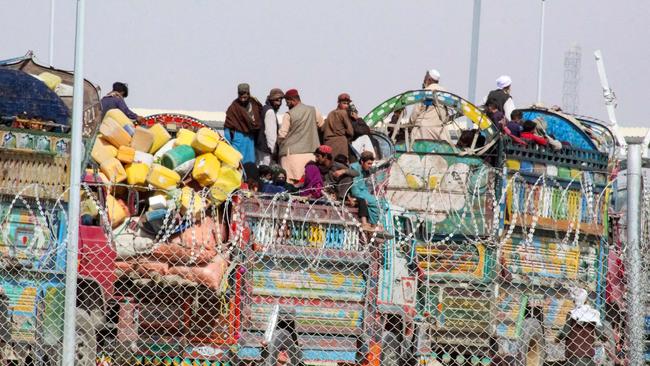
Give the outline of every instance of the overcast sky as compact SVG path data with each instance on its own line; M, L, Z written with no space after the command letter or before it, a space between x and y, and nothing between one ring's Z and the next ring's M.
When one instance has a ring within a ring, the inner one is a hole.
M131 107L224 111L236 95L237 82L250 82L253 94L263 101L271 87L298 88L305 103L315 105L325 113L332 109L340 92L349 92L363 114L387 98L402 91L419 87L426 68L437 68L442 74L441 82L447 89L463 96L468 95L468 74L473 0L389 0L270 1L176 0L86 0L85 77L100 85L105 94L115 80L127 82L131 90L127 102ZM646 113L650 81L650 24L650 1L547 0L544 65L543 99L546 105L561 104L564 54L575 42L582 47L579 113L606 119L606 114L593 55L595 49L602 49L610 82L618 97L618 120L623 125L650 126L650 119ZM535 102L541 0L482 0L477 96L481 98L495 86L495 79L502 74L509 74L513 80L512 94L518 107ZM43 62L48 63L49 0L2 0L0 59L22 55L31 48ZM73 65L75 0L56 0L54 65L60 68L71 69Z

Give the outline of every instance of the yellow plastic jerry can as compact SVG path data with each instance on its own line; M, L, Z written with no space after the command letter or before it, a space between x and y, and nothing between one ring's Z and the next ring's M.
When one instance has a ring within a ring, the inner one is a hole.
M191 210L191 214L196 217L203 210L205 206L203 202L202 198L200 194L189 187L184 187L181 191L180 204L181 202L181 212L184 214Z
M127 147L131 141L131 136L116 120L109 116L105 116L100 126L100 133L104 136L102 137L116 147L122 146L126 145Z
M128 216L128 210L124 203L120 200L118 200L112 195L108 194L106 197L106 208L108 215L110 221L113 228L114 228L122 224Z
M47 72L43 72L36 77L45 83L49 89L54 90L55 90L58 85L62 82L62 78L57 75Z
M242 159L243 157L241 153L234 148L225 140L220 140L215 149L214 154L224 163L233 167L237 167Z
M231 166L223 164L220 169L217 181L215 183L210 189L211 196L215 204L219 204L225 201L230 193L241 186L242 178L242 173Z
M135 150L131 147L127 146L120 146L118 150L117 157L118 160L125 164L129 164L133 162L135 154Z
M161 165L157 164L152 164L147 180L148 183L157 188L165 190L171 189L175 187L179 182L181 178L178 173Z
M171 136L165 128L160 124L155 124L148 129L153 134L153 142L151 147L148 153L154 153L164 145L171 139Z
M135 128L135 130L131 142L130 146L134 148L137 151L148 153L150 150L154 141L154 136L152 132L148 129L139 126Z
M100 169L106 176L110 182L115 183L119 183L124 181L127 177L126 173L121 162L115 158L111 158L106 160L100 164Z
M125 171L127 175L127 183L130 185L145 185L149 171L149 166L144 163L133 163L125 166Z
M176 137L175 146L186 145L187 145L191 146L196 134L194 132L187 129L181 129L177 132Z
M192 172L192 177L200 184L205 187L212 185L216 182L220 172L221 164L215 155L210 153L206 153L196 158Z
M94 144L91 152L91 156L96 163L100 164L105 161L111 158L115 158L117 154L115 147L109 144L103 140L101 138L97 137Z
M117 122L132 136L134 132L135 128L133 121L126 116L121 110L116 108L108 110L105 114L105 118L107 116L113 119Z
M217 144L222 140L222 137L216 132L206 127L199 129L195 135L191 145L197 152L197 154L212 152L217 148Z

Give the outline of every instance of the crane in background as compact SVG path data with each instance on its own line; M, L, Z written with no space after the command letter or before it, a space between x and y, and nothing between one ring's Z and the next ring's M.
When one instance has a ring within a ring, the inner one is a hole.
M605 105L607 110L610 127L616 138L620 147L621 147L620 156L625 156L626 150L626 146L625 138L619 133L617 121L615 113L615 109L617 105L616 100L616 96L612 89L610 88L606 73L605 67L601 51L597 49L594 53L598 72L603 92L603 96L605 100ZM650 134L644 138L646 150L643 157L647 157L647 148L650 136Z

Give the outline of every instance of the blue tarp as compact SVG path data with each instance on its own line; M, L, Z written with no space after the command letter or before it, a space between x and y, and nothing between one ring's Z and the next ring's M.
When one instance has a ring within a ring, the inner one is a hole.
M69 125L70 111L58 95L47 87L42 81L28 74L21 71L0 68L0 117L6 117L23 116L29 118L35 118L53 122L58 124Z

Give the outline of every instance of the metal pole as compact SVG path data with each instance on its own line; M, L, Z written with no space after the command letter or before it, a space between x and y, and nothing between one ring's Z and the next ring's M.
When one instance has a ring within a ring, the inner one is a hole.
M468 100L473 103L476 103L476 90L477 76L478 58L480 27L481 0L474 0L472 32L469 75L468 94Z
M75 328L76 318L76 296L78 261L78 237L79 231L80 193L82 150L83 104L84 88L83 57L85 0L77 0L74 73L72 124L70 183L68 218L68 245L66 255L65 315L64 320L63 349L63 366L74 366L75 358L76 334Z
M545 14L545 0L541 0L541 13L539 43L539 51L538 70L537 93L537 102L541 104L542 86L542 77L543 61L544 39Z
M53 53L54 55L54 30L55 8L55 0L50 0L50 18L49 41L49 61L50 67L54 65Z
M641 366L644 362L644 306L641 291L641 265L640 244L641 228L640 224L641 214L640 208L641 196L641 167L642 163L641 152L641 145L637 142L628 145L627 166L627 257L629 266L628 271L629 310L627 326L630 337L630 366Z

